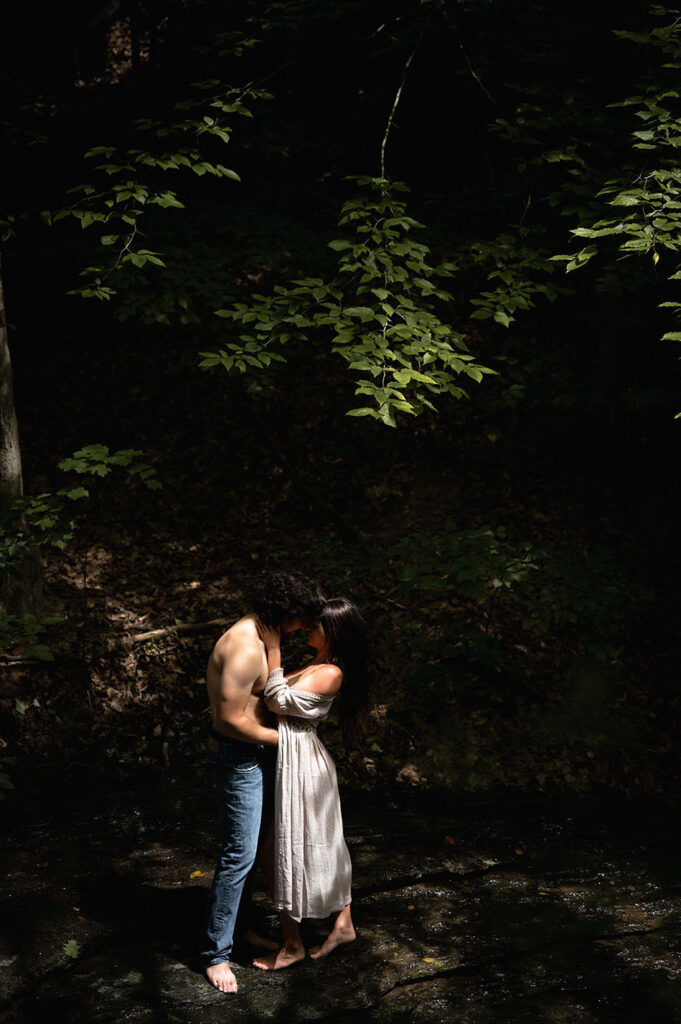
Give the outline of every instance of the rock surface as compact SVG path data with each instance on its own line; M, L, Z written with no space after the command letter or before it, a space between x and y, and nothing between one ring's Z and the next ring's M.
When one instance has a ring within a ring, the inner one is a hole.
M681 1021L681 889L676 876L678 852L658 817L623 821L620 808L526 800L467 805L405 796L394 798L347 797L344 802L347 835L354 866L353 900L359 940L320 963L309 959L289 971L267 975L252 968L246 949L238 957L239 994L229 997L214 990L197 970L194 954L212 871L214 836L210 798L197 800L190 786L155 773L95 792L75 790L67 808L46 798L21 807L15 796L15 819L0 848L4 874L0 890L0 1024L179 1022L183 1024L331 1021L335 1024L413 1022L615 1022ZM256 884L254 897L264 929L277 934L264 890ZM307 922L303 930L309 946L323 935L324 922Z

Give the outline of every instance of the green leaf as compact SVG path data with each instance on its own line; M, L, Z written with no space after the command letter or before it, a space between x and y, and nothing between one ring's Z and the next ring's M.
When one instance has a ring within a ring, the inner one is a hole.
M80 956L81 950L81 946L75 939L71 939L65 942L62 948L64 953L71 959L76 959Z
M44 644L38 644L36 645L29 645L26 652L28 656L39 660L48 661L54 661L54 655L48 646Z
M396 427L396 423L393 411L390 405L386 403L379 408L378 413L381 420L387 425L394 428Z

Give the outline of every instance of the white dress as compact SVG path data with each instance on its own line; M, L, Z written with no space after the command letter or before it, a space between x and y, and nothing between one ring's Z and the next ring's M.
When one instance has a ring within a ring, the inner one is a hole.
M286 911L292 919L323 918L342 909L351 902L351 863L344 837L335 763L317 735L317 726L329 713L335 697L290 688L282 670L270 672L263 695L268 707L280 716L275 788L275 870L274 891L275 909Z

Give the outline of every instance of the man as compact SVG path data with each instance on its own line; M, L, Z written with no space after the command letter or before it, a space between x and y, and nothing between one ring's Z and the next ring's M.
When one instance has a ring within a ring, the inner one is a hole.
M220 637L209 659L206 678L213 722L208 742L208 760L217 790L221 848L212 887L201 956L208 980L222 992L237 992L237 982L229 964L237 915L246 879L255 862L260 837L271 816L274 766L278 735L274 718L267 710L262 695L268 676L266 649L258 629L263 624L289 634L318 619L324 599L317 584L301 573L275 573L265 580L254 596L252 613L240 619Z

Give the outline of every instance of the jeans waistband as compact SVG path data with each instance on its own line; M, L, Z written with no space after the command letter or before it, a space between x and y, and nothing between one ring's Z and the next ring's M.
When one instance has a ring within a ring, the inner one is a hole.
M254 744L238 740L228 737L221 733L212 725L209 731L209 739L211 742L211 746L216 743L224 750L230 750L248 752L259 751L263 749L263 744Z

